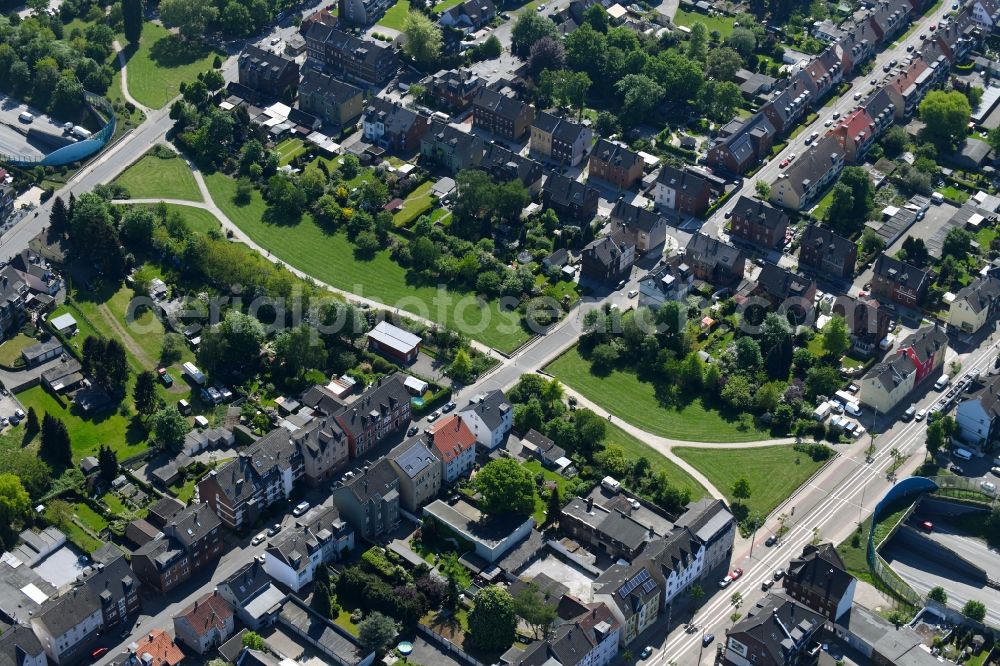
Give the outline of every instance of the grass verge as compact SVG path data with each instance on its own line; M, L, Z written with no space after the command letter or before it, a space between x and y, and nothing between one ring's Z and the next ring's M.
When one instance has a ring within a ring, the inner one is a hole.
M126 187L131 198L176 199L195 201L202 200L197 184L186 162L178 155L168 158L163 158L147 153L117 178L115 182Z

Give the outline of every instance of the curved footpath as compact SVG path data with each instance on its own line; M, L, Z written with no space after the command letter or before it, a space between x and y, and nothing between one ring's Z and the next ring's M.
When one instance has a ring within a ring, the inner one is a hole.
M125 59L124 52L119 42L115 40L112 45L116 52L119 65L121 78L121 89L124 99L148 116L152 110L134 99L129 92L127 73L127 62Z

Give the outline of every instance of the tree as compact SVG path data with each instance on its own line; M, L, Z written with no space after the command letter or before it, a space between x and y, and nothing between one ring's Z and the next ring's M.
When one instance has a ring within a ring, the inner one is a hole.
M951 256L959 260L963 259L968 255L972 248L972 244L974 237L970 232L960 227L953 227L947 233L943 242L942 251L942 256Z
M1000 153L1000 127L995 127L989 131L987 140L991 147L995 153Z
M69 220L68 210L65 203L61 197L54 197L52 208L50 215L50 222L52 229L61 233L67 231Z
M577 437L577 449L578 453L589 459L595 451L599 449L607 436L607 421L589 409L584 408L574 411L573 421Z
M100 475L103 480L108 483L112 481L118 476L119 466L117 455L110 447L102 444L99 448L98 455L98 459L100 470Z
M638 123L646 120L648 115L661 101L665 94L664 89L651 78L643 74L628 74L615 84L615 91L622 99L622 113L631 123Z
M358 636L359 640L366 651L380 653L386 649L396 637L398 630L396 623L390 618L376 611L368 614L358 625Z
M755 184L755 191L758 198L765 201L769 199L771 191L770 185L765 181L757 180Z
M529 67L531 72L535 77L545 70L557 71L563 69L565 62L565 50L561 42L549 36L545 36L530 46Z
M937 601L943 605L947 605L948 597L947 593L942 586L936 586L929 591L927 596L929 600Z
M726 381L721 393L722 399L726 402L734 409L738 411L748 411L753 405L754 388L745 375L741 374L733 374Z
M831 356L838 359L850 348L850 334L844 317L835 314L827 323L823 330L822 347Z
M155 391L155 379L154 374L150 371L143 371L136 376L136 380L133 392L133 398L136 409L140 414L148 415L154 412L157 407L157 397Z
M228 36L233 37L246 37L253 33L254 29L254 22L249 9L243 4L236 0L230 0L224 7L220 16L220 22L223 33Z
M41 432L41 443L39 451L41 458L57 469L72 467L72 448L69 433L64 423L57 418L47 413L43 418Z
M556 522L561 514L562 502L559 493L559 489L557 485L553 486L553 487L549 497L548 505L546 511L546 522L552 524Z
M831 366L814 366L807 371L805 385L810 396L814 398L819 395L830 396L836 392L842 383L838 369Z
M763 361L760 345L756 340L748 336L745 336L738 339L733 346L733 356L736 366L736 371L748 374L752 374L762 367Z
M925 440L927 453L933 459L943 447L947 440L947 436L941 419L937 419L928 425L926 432Z
M535 12L521 12L515 20L511 33L512 52L522 58L528 57L532 46L544 38L548 37L559 40L556 24L551 20Z
M986 613L986 606L981 601L973 600L969 600L963 607L961 613L967 618L975 622L981 623L985 619Z
M221 72L214 69L212 69L203 73L200 78L208 90L214 92L219 90L226 85L225 80ZM313 172L305 172L309 174Z
M243 634L242 641L242 645L248 649L260 651L266 650L266 643L262 636L252 631L248 631Z
M907 236L901 247L903 258L907 263L917 267L922 267L928 263L930 256L923 239L911 236Z
M40 424L35 410L33 406L29 406L26 417L26 433L29 438L34 436L40 429Z
M725 47L713 49L713 50L707 54L705 61L705 71L708 76L713 78L718 81L730 81L734 78L736 73L743 65L743 60L739 53L731 48Z
M495 652L506 650L513 642L516 636L517 619L514 609L514 602L507 589L494 585L482 589L476 597L474 607L468 618L469 631L468 638L472 645L481 650Z
M690 28L687 50L687 56L693 60L704 61L706 56L706 49L708 33L706 26L701 21L696 21Z
M555 604L550 601L541 591L535 583L529 583L513 596L513 606L515 614L524 620L532 629L536 640L546 638L557 616Z
M170 451L178 451L183 444L184 439L190 428L186 420L174 406L159 409L149 419L149 428L159 446Z
M454 358L449 371L452 377L462 382L467 383L473 379L473 365L470 357L468 353L465 349L459 349Z
M140 40L142 31L144 14L144 5L143 0L122 0L122 12L124 27L124 33L126 38L130 44L138 44Z
M490 461L479 471L474 480L476 488L483 496L482 506L485 513L493 516L511 513L520 514L529 514L534 510L535 494L534 479L530 472L512 459L504 458Z
M733 484L731 491L732 496L736 499L739 504L744 504L744 501L750 498L751 494L751 489L749 481L746 477L739 477Z
M734 28L727 41L728 46L740 55L744 59L749 59L757 47L757 40L752 30L742 26Z
M223 368L244 368L257 361L265 334L263 326L259 320L236 310L229 310L222 322L208 329L203 333L198 352L198 360L211 371Z
M607 13L602 6L596 4L590 6L584 13L583 18L583 22L590 25L596 31L602 33L607 33L609 28L609 21Z
M176 27L185 39L192 40L199 39L205 35L208 24L215 20L218 11L214 4L200 0L162 0L159 7L161 19L167 27Z
M861 247L863 252L868 255L873 256L881 252L885 246L885 241L879 234L867 226L861 235Z
M411 10L403 21L403 32L406 37L404 48L405 53L411 57L417 65L423 68L431 67L439 59L443 42L441 29L424 14Z
M276 338L274 342L275 359L287 376L299 378L309 369L323 367L327 359L327 352L313 328L306 325L300 325L281 332Z
M0 478L0 541L5 548L12 546L16 532L15 526L20 527L30 514L31 506L31 500L21 481L14 473L1 473Z
M920 118L925 124L924 133L940 149L949 148L962 137L967 134L967 128L971 114L971 108L967 96L957 91L931 90L919 105Z

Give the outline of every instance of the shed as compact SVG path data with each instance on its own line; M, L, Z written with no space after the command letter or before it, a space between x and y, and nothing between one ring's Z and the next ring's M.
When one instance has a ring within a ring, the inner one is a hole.
M418 336L410 332L395 326L383 320L375 328L368 332L367 337L373 350L406 363L414 361L419 353L419 349L422 339Z
M414 395L421 395L428 389L429 385L427 382L412 376L408 376L404 382L404 386Z
M75 334L77 330L77 323L74 317L70 313L65 313L51 319L50 322L51 326L59 333L64 335L71 336Z

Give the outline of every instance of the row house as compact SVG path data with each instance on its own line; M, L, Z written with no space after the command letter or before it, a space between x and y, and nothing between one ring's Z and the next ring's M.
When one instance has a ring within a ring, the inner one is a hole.
M805 210L813 205L844 168L844 156L839 143L832 137L823 137L813 147L791 164L771 185L770 201L780 206L794 210Z
M720 240L701 233L694 233L686 247L684 256L696 279L704 280L715 286L732 286L738 284L744 277L747 257L744 251Z
M440 71L432 76L426 77L422 83L428 96L439 106L458 112L466 110L471 106L478 91L486 85L485 80L471 69L463 68Z
M756 286L752 293L768 300L771 304L773 309L782 313L791 313L798 323L804 323L812 312L817 286L815 281L772 263L766 263L758 274Z
M371 25L380 19L391 4L389 0L338 0L338 16L340 20L355 26L364 27Z
M392 46L359 38L323 23L317 22L311 24L305 35L308 56L310 60L317 62L333 72L368 85L382 85L395 76L399 68L398 55Z
M661 168L653 188L653 197L658 207L698 217L703 216L707 210L710 202L711 188L708 180L686 169L681 169L665 163Z
M400 522L400 481L389 459L382 458L363 473L337 483L332 490L331 499L343 518L354 530L359 537L369 541L376 540L395 529Z
M88 587L96 596L101 608L103 628L114 627L135 617L142 607L138 593L139 587L132 570L122 551L116 545L106 544L92 555L93 563L86 567L73 583L73 587Z
M362 90L323 72L310 69L303 75L298 92L298 104L299 108L334 126L343 127L351 124L362 114L364 107Z
M388 150L401 153L410 153L419 149L421 140L430 127L430 118L420 113L410 110L398 102L393 102L376 96L370 100L364 112L363 125L363 135L366 140Z
M46 602L30 620L31 628L43 649L50 662L57 664L72 664L81 661L92 641L104 629L102 608L97 595L87 586L73 587L63 594Z
M350 455L352 459L363 455L374 446L380 443L388 436L399 431L407 426L411 418L410 403L410 394L404 383L404 376L398 373L380 378L356 400L341 411L335 418L347 436Z
M455 174L463 170L478 167L481 162L486 149L486 144L482 138L476 135L464 132L448 124L439 121L434 119L429 130L422 139L420 150L422 156L437 165Z
M190 579L194 574L215 562L223 552L222 522L206 503L195 503L172 516L163 526L157 538L147 543L134 552L131 563L136 576L145 584L159 592L166 593Z
M741 196L733 208L730 219L730 235L759 247L763 247L771 249L779 249L784 245L786 233L788 226L788 217L783 211L757 199Z
M895 119L896 107L891 95L885 88L880 88L861 103L863 109L872 122L872 132L873 140L882 136L892 125Z
M665 538L653 540L643 551L642 559L647 560L656 568L664 582L660 602L664 608L701 578L704 571L706 548L687 527L681 527L674 530Z
M970 385L970 393L959 402L956 408L955 417L959 437L967 443L980 445L987 444L993 441L998 433L997 426L1000 421L1000 375L989 375Z
M766 116L779 134L790 131L797 124L816 97L811 89L812 85L811 79L801 71L798 75L793 76L783 90L776 95L760 110Z
M857 245L849 239L839 235L831 229L819 224L813 224L806 227L801 237L799 251L799 267L826 276L848 281L853 278L857 259Z
M841 46L833 45L824 50L815 60L824 69L824 74L810 74L816 84L818 98L822 98L833 88L837 86L843 81L844 67L841 55Z
M923 270L888 255L883 254L878 257L873 267L873 275L871 283L871 295L878 299L889 300L911 308L919 307L925 300L931 281L929 273Z
M817 545L806 544L800 556L791 560L782 583L785 594L812 610L820 614L827 620L836 622L850 612L852 607L857 581L846 569L845 564L833 545L829 543L822 543Z
M928 325L909 336L900 343L894 356L872 367L862 379L859 393L861 402L875 409L880 413L887 413L900 405L910 392L943 365L948 345L948 339L943 329L935 325Z
M283 427L276 430L275 436L288 436L292 449L302 455L302 475L307 484L314 487L321 485L332 478L334 474L346 466L349 458L349 446L347 434L335 418L314 418L299 429L290 433Z
M46 259L29 249L24 249L10 259L10 265L32 292L55 296L63 286L63 282L59 274L53 270L52 266ZM2 213L0 213L0 220L4 219Z
M589 126L542 111L536 114L530 128L530 153L563 165L576 166L583 160L593 141L593 132Z
M737 131L715 142L708 151L706 161L710 166L733 173L744 173L762 156L769 154L774 142L774 137L779 133L766 114L758 112L739 127Z
M933 82L935 73L923 59L918 58L913 60L906 69L895 72L886 80L884 88L889 94L895 107L896 119L902 119L912 116Z
M889 333L892 320L892 315L877 300L869 298L856 298L845 295L839 295L833 304L832 313L844 318L847 327L850 335L851 348L853 353L864 358L872 358Z
M486 150L479 165L479 169L487 173L495 180L499 182L520 181L533 197L541 192L545 174L544 167L537 161L525 156L520 155L494 141L487 145Z
M261 438L231 461L212 471L197 484L198 500L208 504L228 529L239 530L254 524L259 516L268 508L277 502L287 500L293 489L296 480L304 474L303 454L292 445L287 433L280 427Z
M611 211L610 218L615 233L626 238L630 244L634 246L637 252L644 254L664 244L666 240L666 231L669 223L667 218L653 210L637 206L620 198Z
M617 619L605 603L585 604L564 594L557 602L558 622L554 630L543 640L537 640L521 650L513 649L501 657L500 666L599 666L608 666L617 659L620 643L621 627Z
M256 631L275 622L280 609L280 605L285 596L273 583L260 559L255 558L217 585L218 593L232 608L237 617L249 631Z
M594 147L590 156L588 178L598 178L624 190L631 189L634 184L642 178L644 167L644 162L640 156L621 144L601 138Z
M8 265L0 269L0 339L8 338L21 328L26 318L26 305L30 290L29 285L12 266Z
M910 14L912 7L907 0L881 0L869 11L868 20L879 43L885 44L892 41L909 23Z
M866 20L847 28L845 35L837 42L841 50L841 54L844 67L845 75L853 74L855 68L869 59L874 55L876 41L874 31Z
M535 115L533 106L489 88L480 88L473 101L473 126L511 141L520 141L531 125Z
M597 215L600 192L595 188L566 176L557 174L549 174L542 189L542 202L546 208L552 208L559 215L577 220L588 221L593 219Z
M665 583L658 569L652 562L642 559L632 565L621 563L614 564L592 582L592 595L594 603L604 603L610 610L621 627L620 644L624 647L629 645L644 631L655 623L660 618L661 602Z
M438 495L442 481L442 466L439 460L422 440L419 436L405 441L390 452L388 458L400 481L399 490L401 506L411 513L417 513L422 506Z
M455 413L439 421L431 426L431 451L440 461L442 468L442 483L451 484L470 473L475 463L476 437L463 419Z
M581 254L581 277L600 282L615 284L628 277L635 258L635 247L624 238L614 233L609 236L604 236L590 242L583 250Z
M299 65L293 60L252 45L247 45L238 58L238 79L240 84L256 91L269 98L290 97L289 92L295 90L299 82Z
M0 662L14 666L48 666L45 652L38 638L30 628L19 624L15 624L6 629L0 636Z
M206 655L214 648L221 645L232 636L235 630L234 613L228 602L219 595L218 591L212 591L197 599L172 619L176 640L180 642L200 655Z
M283 584L296 593L312 582L315 571L321 564L337 561L346 553L354 549L354 530L341 518L336 506L316 506L296 520L295 524L270 541L264 553L264 570L275 580Z
M994 0L972 0L970 15L973 22L987 33L991 33L1000 22L1000 4Z
M809 655L824 625L824 617L787 596L779 593L770 592L746 613L746 617L735 624L725 637L724 664L735 666L747 666L751 664L763 666L786 666L815 663L815 658Z
M860 163L877 139L877 128L873 120L864 108L858 108L842 118L827 132L827 136L835 138L841 146L846 161L852 163Z

